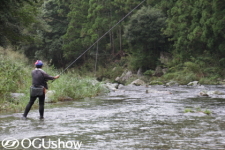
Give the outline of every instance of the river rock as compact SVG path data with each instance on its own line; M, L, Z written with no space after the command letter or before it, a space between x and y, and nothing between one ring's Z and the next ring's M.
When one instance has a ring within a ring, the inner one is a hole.
M128 71L122 75L121 78L122 81L126 81L127 80L131 77L132 77L132 72L130 71Z
M121 84L120 84L119 83L118 88L119 90L121 88L125 86Z
M198 81L194 81L187 84L189 86L198 86L199 84L199 82Z
M133 75L131 71L124 71L124 72L121 76L116 78L115 81L121 83L121 84L125 84L127 80L131 78Z
M119 82L120 78L121 77L116 77L115 81L118 82Z
M142 86L147 84L143 81L139 79L136 80L131 83L131 85L141 86L142 84Z
M179 84L175 81L171 81L167 83L166 82L166 86L171 86L169 87L174 86L179 86Z
M119 84L117 83L107 83L105 84L107 88L111 91L114 91L118 89Z
M200 94L202 96L207 96L208 97L209 96L206 91L201 91Z
M48 90L46 94L45 95L45 102L48 103L53 102L54 101L53 97L55 93L55 91L53 90Z

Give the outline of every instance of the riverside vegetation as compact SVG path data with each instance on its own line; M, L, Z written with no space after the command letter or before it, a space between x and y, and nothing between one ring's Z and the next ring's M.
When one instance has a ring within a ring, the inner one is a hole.
M23 55L16 52L9 50L11 49L6 49L0 48L0 58L1 58L0 62L1 66L0 71L1 77L0 75L1 80L0 81L2 86L0 88L0 97L1 95L0 104L0 111L21 111L26 105L29 100L29 88L31 85L31 72L34 68L33 63L28 63L28 59ZM55 93L53 98L55 102L65 99L65 97L69 97L73 99L78 99L95 96L102 92L106 90L102 85L102 83L96 81L94 78L81 76L75 71L68 71L59 78L61 79L54 82L49 81L49 86L50 90L54 90ZM52 67L47 66L49 65L44 65L43 70L45 70L48 74L53 75L60 74L57 70ZM13 99L10 95L12 93L24 93L24 96L22 96L17 99Z
M1 81L0 94L1 98L0 103L0 111L19 111L23 110L29 100L29 88L31 85L31 72L34 68L34 66L24 55L17 52L13 51L9 48L5 49L0 46L1 69L0 67ZM62 75L59 80L55 81L49 81L49 85L50 89L54 91L54 95L50 98L54 100L52 102L62 101L68 99L68 98L73 100L80 99L87 97L93 97L98 95L98 94L107 92L105 87L103 84L104 80L109 80L106 82L114 82L115 78L123 73L126 68L123 67L126 63L126 60L121 60L120 63L112 64L106 68L102 67L95 73L91 73L86 70L87 66L79 69L71 69ZM191 81L198 80L200 84L220 84L218 78L222 76L208 72L208 70L217 69L213 67L209 69L206 64L200 62L196 64L190 62L186 62L182 70L174 69L177 67L172 67L170 71L161 77L156 77L152 75L153 70L145 72L143 76L139 77L143 79L147 84L154 83L158 84L162 84L172 80L176 81L180 84L186 84ZM61 72L53 67L44 64L44 70L51 75L55 75ZM24 93L24 95L15 100L10 97L10 93ZM130 84L128 83L139 76L134 76L124 84ZM95 79L101 77L103 82L100 82ZM204 78L203 74L208 74L208 76ZM222 81L222 78L219 80Z

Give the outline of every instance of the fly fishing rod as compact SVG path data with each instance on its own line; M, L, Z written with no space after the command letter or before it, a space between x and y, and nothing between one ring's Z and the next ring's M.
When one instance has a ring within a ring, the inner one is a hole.
M118 22L113 26L104 34L99 38L87 49L78 57L64 69L59 75L63 74L66 70L70 67L81 57L88 51L97 43L107 34L113 29L121 22L127 17L136 9L143 3L147 0L144 0L134 8L126 15Z

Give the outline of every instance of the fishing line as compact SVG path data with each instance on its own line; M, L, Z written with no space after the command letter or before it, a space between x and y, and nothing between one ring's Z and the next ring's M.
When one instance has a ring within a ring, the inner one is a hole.
M121 22L128 16L136 9L143 3L147 0L144 0L134 8L126 15L118 22L113 26L104 34L99 38L95 41L97 42L95 42L87 49L78 57L70 64L59 74L61 75L62 74L71 66L81 57L88 51L97 43L107 34Z

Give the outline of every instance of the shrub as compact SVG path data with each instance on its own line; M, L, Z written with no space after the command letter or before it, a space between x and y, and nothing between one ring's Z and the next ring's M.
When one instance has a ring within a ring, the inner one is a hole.
M0 97L1 95L0 104L0 110L8 110L8 109L12 110L16 110L16 108L19 108L24 107L25 103L22 99L24 98L22 96L21 99L13 100L10 97L10 93L15 92L29 93L28 92L27 87L29 87L31 80L29 76L27 74L31 75L30 74L30 67L25 67L29 65L27 65L27 60L25 56L17 52L12 51L10 48L5 49L1 47L0 48L0 66L1 64L0 71L0 75L1 73L0 80L0 85L1 83L0 90Z
M143 73L143 74L148 76L152 76L154 74L154 70L148 70Z
M24 56L18 53L14 52L9 49L6 49L0 48L0 66L1 64L0 71L0 75L1 73L0 80L0 85L1 83L0 90L0 95L1 97L5 97L7 95L11 92L14 92L22 90L23 88L27 86L27 82L29 81L26 74L28 73L28 69L25 69L24 66L26 66L26 60Z
M92 97L96 96L100 93L104 91L104 87L103 87L102 83L101 83L97 81L93 78L87 77L84 78L72 73L73 72L70 72L65 75L63 75L58 79L52 83L50 83L50 86L52 90L56 90L55 91L54 99L61 100L66 99L64 98L69 97L73 99L79 99L87 97Z

